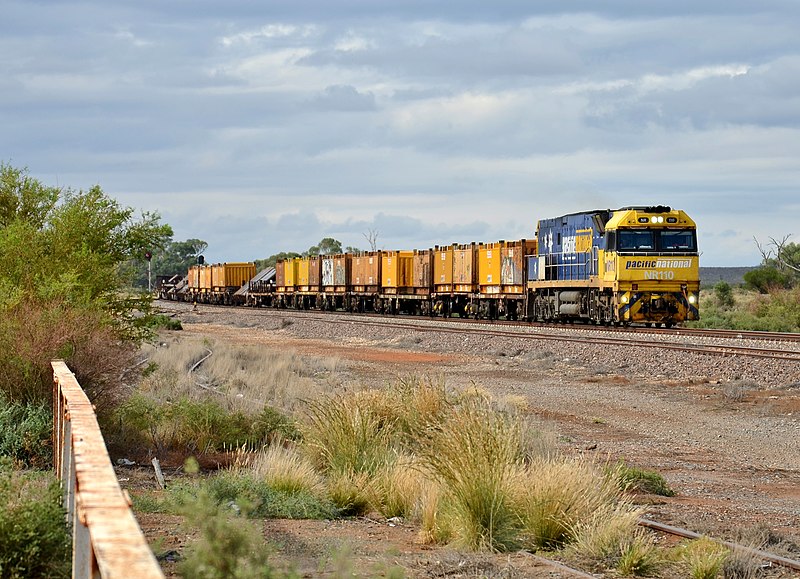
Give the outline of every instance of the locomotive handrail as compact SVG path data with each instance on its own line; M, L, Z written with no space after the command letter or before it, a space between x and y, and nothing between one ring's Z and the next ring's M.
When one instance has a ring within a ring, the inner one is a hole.
M54 468L62 484L64 505L73 534L72 561L72 578L114 578L118 577L163 578L163 574L155 557L149 547L131 510L128 495L120 489L93 407L74 375L62 360L50 362L54 372L53 413Z

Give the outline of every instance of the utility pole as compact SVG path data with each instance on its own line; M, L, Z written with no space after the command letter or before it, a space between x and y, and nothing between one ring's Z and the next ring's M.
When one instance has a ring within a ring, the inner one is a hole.
M148 263L148 292L152 292L151 273L151 262L152 254L150 251L146 251L148 252L145 252L145 257Z

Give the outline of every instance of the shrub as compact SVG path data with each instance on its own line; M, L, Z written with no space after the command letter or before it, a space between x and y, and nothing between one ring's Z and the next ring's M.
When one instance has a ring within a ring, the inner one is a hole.
M219 504L208 491L201 490L195 499L186 504L182 512L186 517L188 525L199 531L199 538L187 548L184 558L179 567L183 576L201 579L252 578L274 577L278 574L269 561L270 551L257 527Z
M146 213L137 219L132 208L122 207L97 185L86 191L74 191L68 188L45 186L22 170L0 162L0 387L13 401L40 401L48 399L53 388L49 360L64 357L98 408L106 402L101 395L117 386L115 381L127 364L127 344L144 336L142 325L151 299L142 295L134 296L120 290L127 285L122 264L147 248L161 245L173 234L168 226L159 224L159 215Z
M295 421L277 409L267 404L263 408L261 412L257 417L253 425L253 431L252 438L261 441L265 441L271 443L276 440L283 440L296 441L300 439L301 435L299 430Z
M71 572L71 541L65 523L65 513L61 505L61 493L59 484L50 474L13 472L9 460L0 460L0 574L4 577L69 577Z
M150 316L147 320L147 326L153 331L161 329L172 330L183 330L181 320L162 314Z
M744 274L744 280L747 287L758 291L763 294L770 293L776 289L787 288L790 286L791 280L790 276L774 267L763 265L755 269L749 271Z
M49 407L43 404L10 403L0 390L0 456L10 457L14 462L25 467L40 468L49 468L52 464L52 413Z
M278 412L266 406L259 418L252 418L241 412L229 412L217 398L195 401L182 397L170 403L156 400L150 395L139 392L132 395L116 409L112 423L114 441L119 445L139 445L145 441L149 442L158 454L162 454L170 449L188 453L204 453L236 448L243 445L258 446L276 436L297 437L293 422Z
M720 306L726 308L734 307L735 302L731 285L724 281L719 281L714 287L715 295Z

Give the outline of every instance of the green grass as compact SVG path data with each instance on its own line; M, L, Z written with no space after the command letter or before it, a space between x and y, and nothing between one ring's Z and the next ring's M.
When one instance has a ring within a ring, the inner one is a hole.
M623 490L634 491L653 494L660 496L671 497L675 495L674 491L668 484L666 480L660 473L653 471L630 466L621 461L615 465L608 468L609 472L619 481L620 485Z
M49 468L52 464L52 412L47 404L28 404L9 401L4 393L0 390L0 455L12 459L18 466L37 468Z
M220 471L202 482L187 481L172 485L169 490L170 499L175 507L179 508L183 505L190 504L193 497L202 490L206 491L216 504L258 518L317 519L329 519L338 517L338 512L333 503L305 490L287 491L273 488L266 482L258 480L251 475L240 471Z
M61 493L60 486L51 473L13 471L10 460L3 458L0 462L0 576L5 577L69 577L71 572L71 539L65 524L65 514L61 504Z

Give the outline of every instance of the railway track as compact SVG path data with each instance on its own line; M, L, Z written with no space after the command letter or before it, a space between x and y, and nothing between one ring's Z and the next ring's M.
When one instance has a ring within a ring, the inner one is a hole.
M800 342L800 334L769 332L747 332L728 330L712 330L688 328L672 329L635 327L631 328L584 325L561 325L451 318L447 319L404 316L390 316L375 314L351 314L340 312L322 312L318 311L255 309L242 306L238 307L225 306L225 309L239 309L253 315L269 317L277 315L288 316L301 316L307 319L329 322L343 321L352 324L383 326L390 325L394 328L414 331L471 334L493 337L554 341L627 347L633 346L664 351L668 350L714 356L755 358L794 362L800 362L800 350L790 349ZM199 311L214 311L224 306L201 305ZM738 342L766 342L763 347ZM699 341L694 338L717 340L712 343Z

